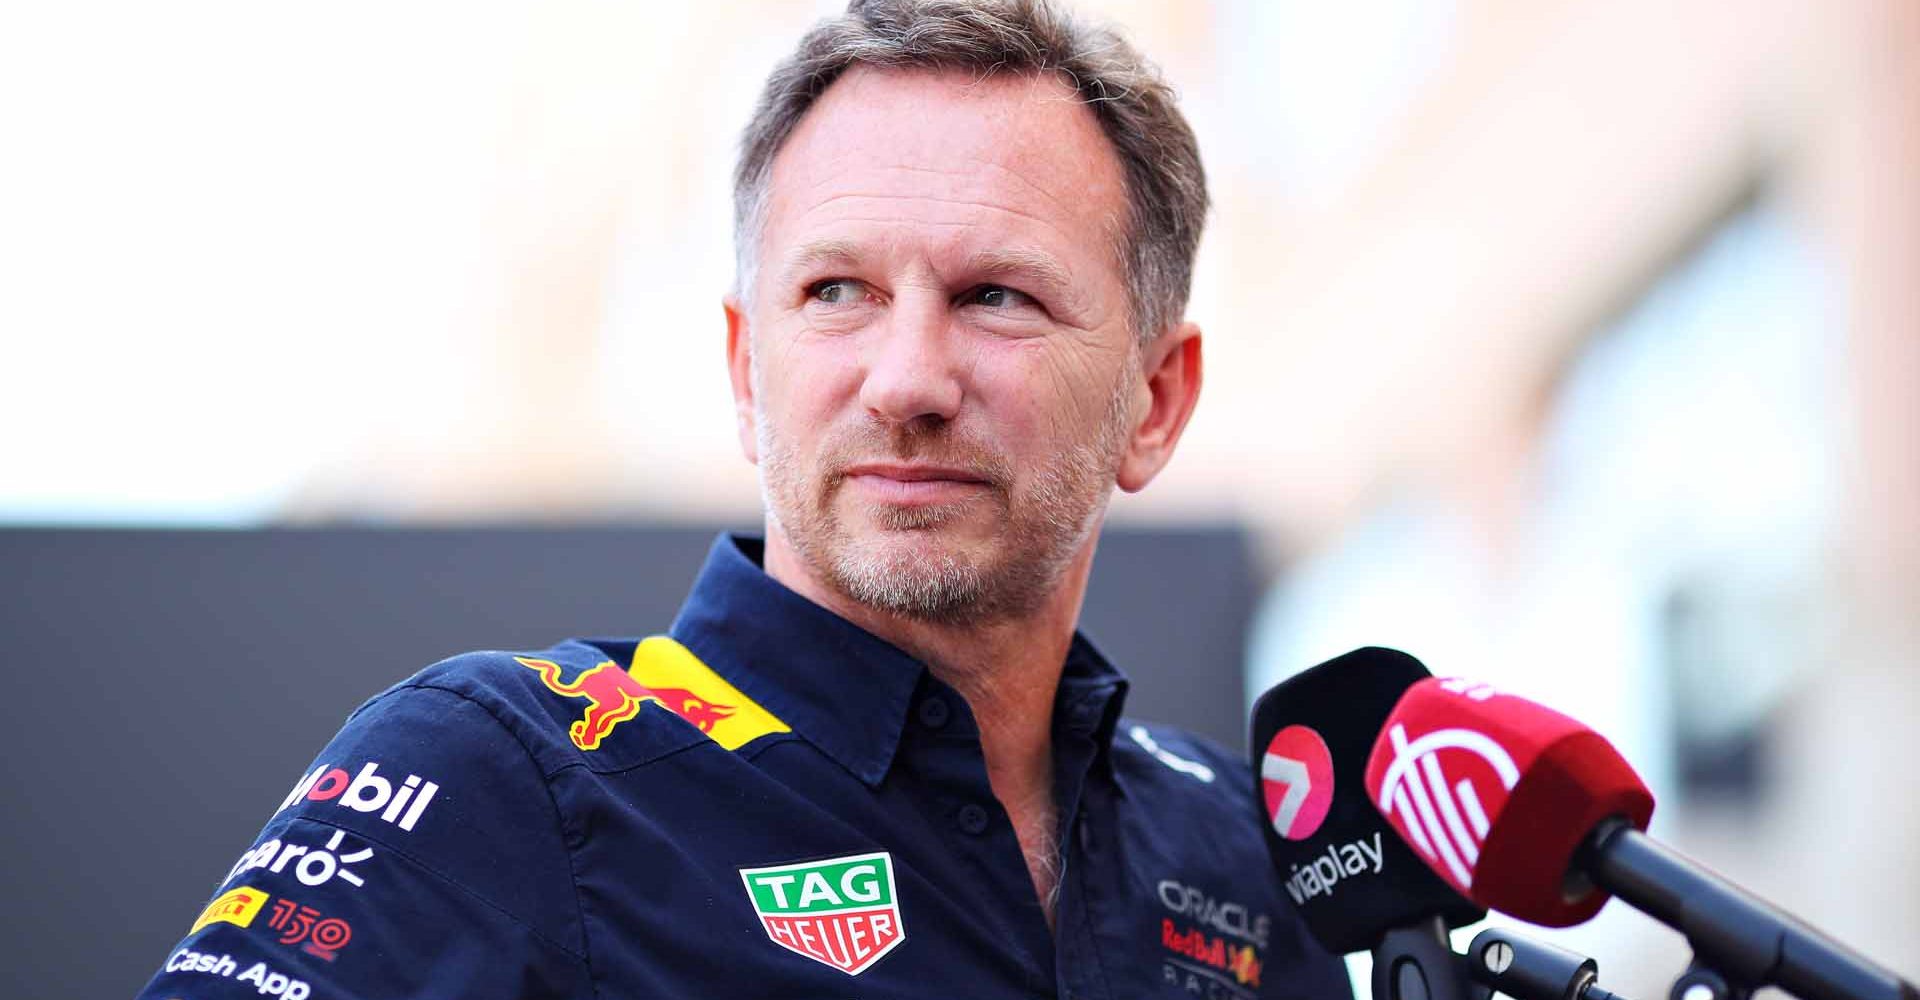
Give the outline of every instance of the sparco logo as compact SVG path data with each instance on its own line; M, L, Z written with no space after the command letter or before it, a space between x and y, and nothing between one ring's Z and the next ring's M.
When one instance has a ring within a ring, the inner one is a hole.
M414 775L407 775L396 790L392 781L377 774L378 762L369 761L353 776L341 768L322 763L296 785L276 811L276 815L303 799L318 802L337 800L336 804L363 813L378 813L381 820L397 825L401 830L412 831L439 789L437 784Z
M1520 775L1508 751L1483 733L1459 728L1437 730L1410 741L1403 724L1396 723L1387 732L1395 753L1373 798L1410 843L1431 861L1443 863L1456 888L1464 893L1471 889L1474 868L1489 829L1488 812L1498 812Z

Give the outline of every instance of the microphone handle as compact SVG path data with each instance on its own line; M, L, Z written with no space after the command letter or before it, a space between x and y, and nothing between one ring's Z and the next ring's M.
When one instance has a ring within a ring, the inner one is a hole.
M1597 985L1598 967L1594 960L1554 945L1532 940L1502 928L1487 928L1475 936L1464 957L1471 977L1497 994L1517 1000L1625 1000Z
M1747 987L1775 985L1805 1000L1920 1000L1920 992L1891 972L1619 820L1601 822L1588 837L1574 865L1602 889L1682 933L1694 949L1699 962Z
M1520 1000L1625 1000L1597 986L1597 964L1590 958L1501 929L1489 928L1478 933L1464 955L1453 952L1444 918L1436 916L1388 932L1373 950L1372 1000L1489 1000L1495 994Z
M1452 950L1444 917L1436 915L1387 932L1372 950L1372 1000L1486 1000L1491 991L1469 979L1461 956Z

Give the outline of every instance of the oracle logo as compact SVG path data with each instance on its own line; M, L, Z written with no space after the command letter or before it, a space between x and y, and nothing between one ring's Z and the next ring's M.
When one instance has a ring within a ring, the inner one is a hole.
M1277 732L1267 746L1261 764L1262 795L1274 831L1283 838L1297 841L1312 836L1323 823L1331 807L1334 790L1333 764L1326 743L1316 731L1304 725L1290 725Z
M1520 775L1511 755L1498 742L1479 732L1459 728L1441 729L1410 740L1403 724L1395 722L1387 732L1394 753L1375 790L1373 801L1408 841L1465 894L1471 889L1474 870L1490 827L1489 815L1497 816Z

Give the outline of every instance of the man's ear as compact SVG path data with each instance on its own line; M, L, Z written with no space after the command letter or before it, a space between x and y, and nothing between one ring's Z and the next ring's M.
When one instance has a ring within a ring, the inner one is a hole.
M752 375L752 339L747 312L737 297L729 295L722 302L727 328L727 360L736 417L736 427L742 452L750 462L758 463L756 426Z
M1141 383L1132 390L1135 395L1134 421L1116 478L1116 485L1128 492L1136 492L1145 487L1168 462L1196 406L1202 382L1202 340L1199 326L1186 321L1171 329L1144 349Z

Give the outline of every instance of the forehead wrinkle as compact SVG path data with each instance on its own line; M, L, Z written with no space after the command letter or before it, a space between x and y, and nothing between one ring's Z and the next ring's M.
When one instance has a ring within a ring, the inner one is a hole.
M1059 222L1034 213L1010 206L963 197L949 197L913 192L876 192L850 192L833 195L823 200L811 204L798 214L802 218L842 202L866 199L881 201L901 201L953 205L1002 213L1040 224L1057 232L1061 227ZM942 220L915 220L916 223ZM951 220L965 224L970 224L963 220ZM895 216L893 221L904 221Z

